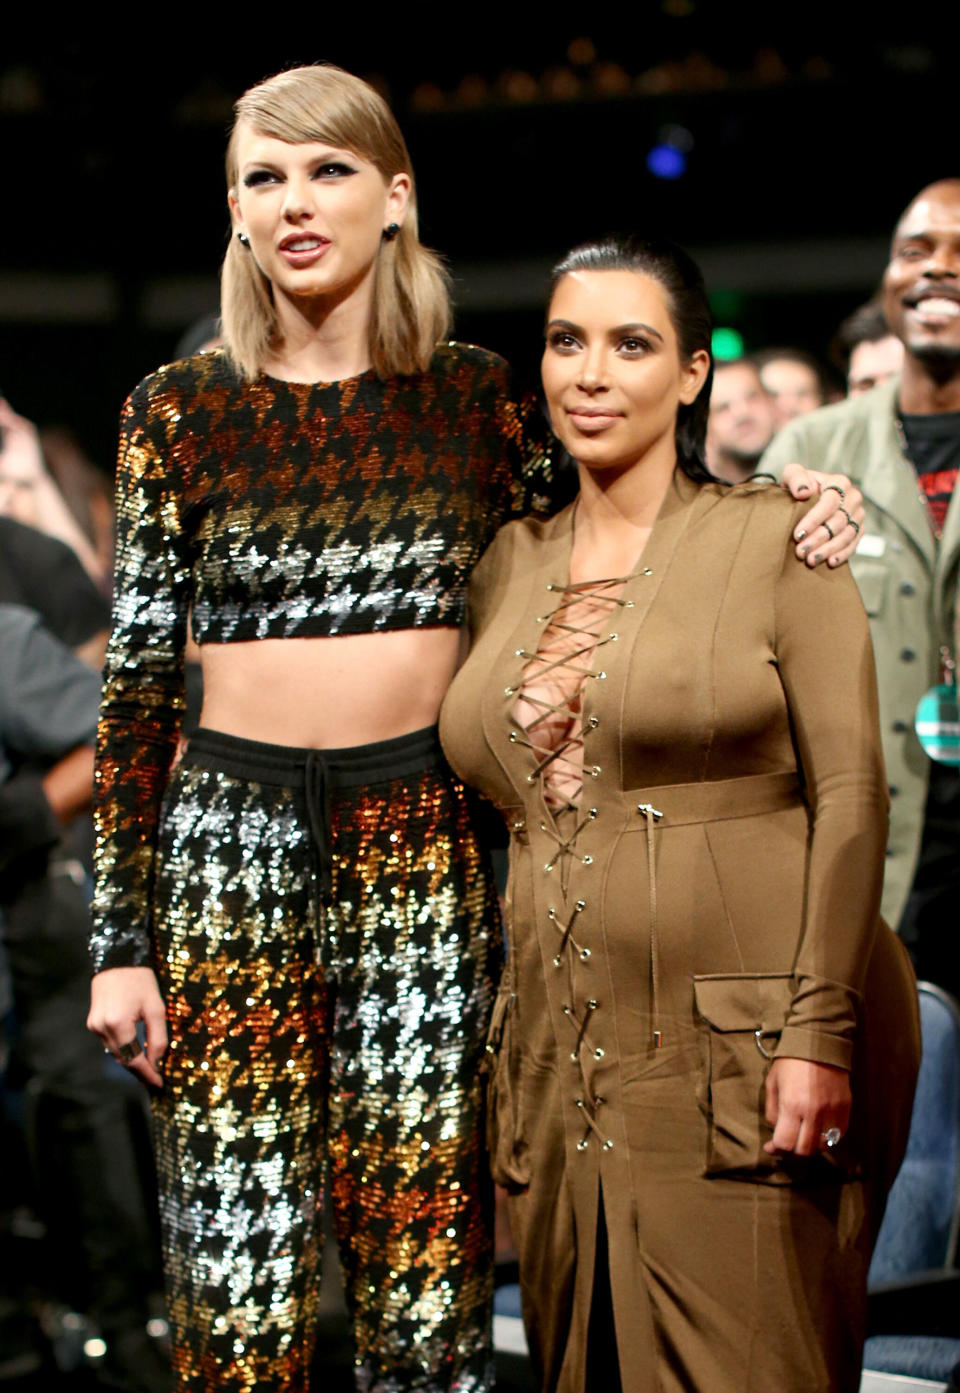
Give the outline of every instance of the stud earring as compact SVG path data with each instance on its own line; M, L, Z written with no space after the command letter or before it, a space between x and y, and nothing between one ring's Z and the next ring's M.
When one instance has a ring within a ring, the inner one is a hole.
M400 226L397 222L392 222L382 231L382 239L387 242L394 241L400 230Z
M237 231L236 235L240 243L245 247L249 247L249 237L243 231Z

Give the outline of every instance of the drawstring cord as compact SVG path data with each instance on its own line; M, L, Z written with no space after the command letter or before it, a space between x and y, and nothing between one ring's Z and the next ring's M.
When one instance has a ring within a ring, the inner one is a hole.
M330 839L330 783L328 767L321 751L312 749L307 755L305 767L305 794L308 818L316 860L317 882L315 929L317 961L321 960L325 931L325 915L332 896L332 849Z
M551 908L548 912L548 916L555 924L561 934L561 940L556 954L553 960L555 967L561 967L563 959L563 955L570 942L582 961L588 960L591 954L589 949L581 946L572 936L572 928L577 917L582 911L585 906L584 900L577 900L565 928L556 923L557 917L555 909Z

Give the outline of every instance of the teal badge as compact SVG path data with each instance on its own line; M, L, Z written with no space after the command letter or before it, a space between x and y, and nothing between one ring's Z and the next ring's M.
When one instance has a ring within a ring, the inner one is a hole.
M960 765L960 710L958 706L956 684L944 683L930 688L921 698L916 709L915 728L922 747L930 758L946 765Z

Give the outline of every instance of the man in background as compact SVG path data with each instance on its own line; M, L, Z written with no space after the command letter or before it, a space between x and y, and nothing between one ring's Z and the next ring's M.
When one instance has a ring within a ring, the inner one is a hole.
M836 357L846 377L848 397L856 397L888 381L902 370L903 358L903 345L900 339L889 330L881 303L874 299L857 309L840 325L835 342Z
M707 462L712 474L731 483L739 483L753 475L777 428L774 401L762 384L757 366L749 358L716 362L710 399L707 440Z
M851 563L869 616L877 665L884 751L891 796L891 823L883 902L884 917L900 930L921 976L960 993L960 956L957 952L957 907L960 902L960 768L930 760L913 727L917 703L927 689L947 678L957 651L957 575L960 564L960 499L956 485L960 456L960 178L934 183L919 193L898 221L882 286L882 307L889 329L903 343L902 373L866 394L797 419L779 435L760 467L777 475L792 460L823 470L843 468L862 490L867 511L861 543Z
M44 628L35 611L0 602L0 923L8 964L16 1021L14 1053L28 1082L36 1156L38 1203L59 1261L49 1273L49 1291L81 1310L89 1308L105 1343L94 1386L127 1388L128 1393L164 1393L173 1383L164 1358L148 1331L151 1295L158 1283L154 1237L144 1205L129 1122L126 1088L107 1076L102 1048L84 1027L89 1004L88 891L84 869L63 835L75 817L89 806L92 792L93 748L100 684L98 675Z
M777 430L793 419L825 404L829 399L829 386L823 369L814 356L801 349L791 348L769 348L752 355L752 360L758 369L762 385L773 400Z

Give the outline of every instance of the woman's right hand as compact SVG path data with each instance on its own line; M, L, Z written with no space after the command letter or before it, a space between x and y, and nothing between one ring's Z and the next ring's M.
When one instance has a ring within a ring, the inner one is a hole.
M91 1007L86 1026L99 1037L108 1051L147 1084L159 1089L164 1082L157 1066L168 1044L165 1010L154 972L149 967L114 967L93 976L91 987ZM139 1050L137 1026L141 1020L146 1026L146 1050ZM130 1049L137 1043L137 1053L131 1056Z

